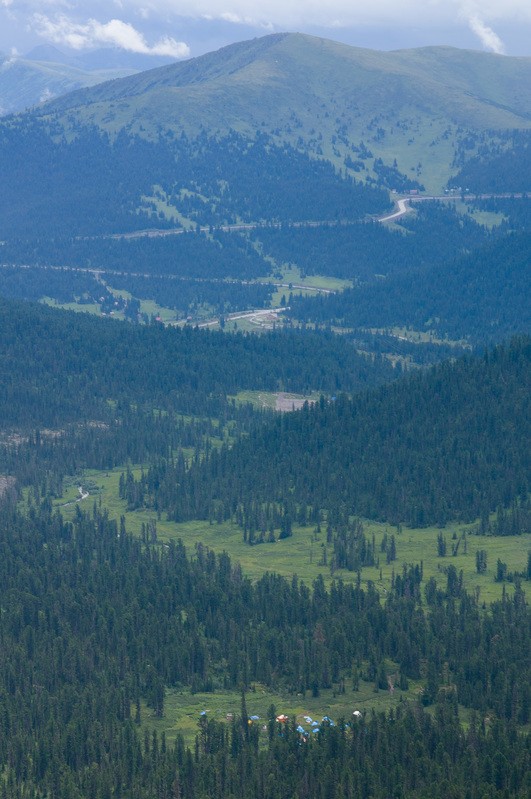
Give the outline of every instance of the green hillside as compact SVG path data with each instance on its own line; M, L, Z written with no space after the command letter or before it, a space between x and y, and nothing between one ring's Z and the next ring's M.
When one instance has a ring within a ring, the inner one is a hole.
M372 114L387 115L408 108L416 108L434 116L445 116L449 122L479 129L508 127L527 128L531 126L529 75L531 71L531 58L503 58L488 54L443 47L391 52L371 51L301 34L277 34L225 47L217 52L72 94L49 105L46 112L58 113L75 109L81 114L83 106L88 106L86 113L96 120L105 103L137 100L137 105L123 106L116 118L116 129L142 107L148 127L150 120L149 110L158 112L157 124L171 127L211 123L211 127L220 129L238 119L241 125L276 124L284 114L299 110L308 102L327 101L329 107L343 111L349 108L363 121ZM215 102L203 107L200 121L191 117L194 100L201 102L201 93ZM275 120L265 116L273 107L266 103L285 97L280 107L275 103ZM221 100L237 99L237 105L225 105L223 119ZM171 105L162 105L164 95L175 99Z
M467 132L531 127L531 58L504 58L490 54L439 47L393 52L370 51L300 34L277 34L230 46L198 58L70 94L47 105L40 113L67 126L94 124L112 133L122 130L153 138L165 130L183 131L193 136L201 129L225 134L229 129L252 135L258 129L329 159L339 166L349 166L366 177L372 176L373 156L382 158L389 166L396 160L400 172L418 178L431 190L440 190L450 176L454 141Z

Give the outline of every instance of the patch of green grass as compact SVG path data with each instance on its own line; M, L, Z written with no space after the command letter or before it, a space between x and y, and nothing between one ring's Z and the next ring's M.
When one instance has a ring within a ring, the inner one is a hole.
M303 277L299 268L293 264L286 264L276 268L276 272L267 278L260 278L258 282L280 282L285 285L279 287L279 291L285 294L287 299L291 290L294 294L296 289L288 287L292 284L292 286L302 286L308 289L323 289L331 291L340 291L352 287L353 283L351 280L344 279L323 275L307 275Z
M396 158L398 171L423 184L428 194L442 194L449 177L449 167L454 157L453 151L455 128L444 119L424 119L415 108L411 108L409 115L406 107L400 112L403 117L410 116L411 124L406 127L400 127L387 121L380 126L386 131L381 138L369 135L364 139L375 156L381 157L386 164L393 164ZM451 134L446 134L449 129Z
M462 348L470 349L470 345L463 339L457 340L442 338L434 331L426 330L417 330L410 328L397 326L389 328L370 328L366 331L375 334L387 334L406 341L417 344L423 343L438 344Z
M102 316L100 304L96 303L86 303L82 304L77 302L61 303L50 297L42 297L40 302L49 306L82 313L89 313L98 316ZM125 316L120 312L113 312L112 318L123 320Z
M495 578L498 558L507 564L508 572L521 572L526 570L528 552L531 548L531 534L504 537L492 536L479 536L469 533L475 526L452 524L441 530L437 526L418 529L403 528L400 533L394 528L387 527L387 535L395 535L397 558L394 563L386 564L386 553L379 552L380 566L364 568L362 575L364 580L373 580L378 590L385 592L391 589L393 573L400 574L404 564L423 564L423 585L433 576L441 590L446 588L448 567L453 566L458 574L462 571L464 588L470 593L476 593L481 601L488 603L501 599L504 588L510 595L514 589L513 583L496 583ZM376 546L378 550L386 526L367 523L366 534L375 533ZM476 553L479 549L487 552L487 569L482 575L476 571ZM447 554L444 558L437 555L437 538L440 533L447 541ZM461 537L457 554L453 557L452 549ZM463 536L466 532L466 546Z
M176 226L180 225L185 229L195 229L195 223L184 216L178 211L172 203L170 197L160 185L157 184L153 186L153 194L149 196L144 195L141 199L143 204L139 210L146 212L152 216L162 217L163 220L173 222ZM181 196L185 195L185 190L181 190ZM188 192L189 196L192 193Z
M250 403L254 407L262 409L263 408L274 410L276 406L276 400L277 394L273 392L259 391L242 391L233 397L237 404L245 404Z
M339 292L344 290L353 286L353 281L351 280L338 278L330 276L318 275L313 275L311 276L306 276L302 281L304 285L326 290Z
M504 214L492 211L485 211L477 209L472 209L470 202L463 202L457 198L454 204L456 212L471 217L477 223L490 229L494 229L508 219Z
M477 536L470 533L473 525L450 524L442 530L436 527L413 529L405 527L400 532L393 526L366 520L364 527L367 539L374 538L378 562L376 566L362 568L361 581L364 586L371 580L383 596L392 588L393 574L400 574L405 564L423 564L423 586L432 576L440 589L445 589L447 581L446 571L450 565L463 574L463 585L467 591L478 594L480 600L487 603L501 598L504 588L509 595L513 592L513 583L496 583L495 578L498 558L507 565L508 572L522 572L526 568L528 552L531 548L531 533L513 537ZM332 576L329 565L333 549L326 541L326 532L316 535L313 527L294 526L292 536L284 540L250 546L243 541L242 530L233 523L211 524L207 521L171 522L162 516L157 522L158 541L162 543L181 539L189 552L193 552L197 544L202 543L218 553L227 552L234 561L240 562L243 570L254 581L267 572L275 572L288 578L295 574L310 585L321 573L328 584L336 576L350 582L357 579L357 574L339 569ZM91 496L80 503L82 507L90 507L95 500L107 509L111 518L125 517L127 529L135 535L140 535L142 525L157 519L155 510L128 511L125 502L118 497L119 477L126 467L105 471L87 470L82 477L76 476L65 483L65 496L53 502L57 507L78 496L77 486L93 486ZM396 536L396 560L388 565L381 544L384 534ZM487 554L487 569L482 575L476 572L476 550L485 550ZM437 553L437 538L441 532L447 543L447 556L440 558ZM456 556L452 556L452 546L466 532L466 551L463 537ZM67 519L75 513L75 504L61 509ZM135 476L140 475L140 465L131 469Z
M267 741L268 732L262 729L267 723L268 712L271 705L275 707L276 714L286 714L291 722L294 716L305 730L310 731L312 727L303 717L308 716L320 723L325 715L337 723L341 718L351 722L354 709L366 713L372 710L387 712L405 700L411 702L418 694L422 683L410 681L407 692L396 688L393 693L387 690L374 691L374 684L360 679L358 691L352 690L352 680L346 680L345 694L333 689L322 689L316 698L309 691L304 695L271 690L259 684L253 686L246 696L246 705L248 716L258 715L259 721L252 722L259 726L261 739ZM183 735L187 744L191 746L198 731L198 725L202 712L206 711L208 717L230 725L231 715L235 718L241 717L241 694L236 691L225 691L191 694L189 690L166 689L163 718L157 718L151 709L142 703L141 708L142 727L151 731L156 729L159 735L164 731L168 741L173 741L178 734ZM393 671L394 667L390 663L389 672Z
M150 316L159 317L164 324L174 323L179 319L176 310L157 304L154 300L140 299L140 311ZM108 314L102 314L100 305L97 303L81 303L77 302L61 303L50 297L42 297L40 302L54 308L58 308L83 313L89 313L100 317ZM115 289L108 285L107 288L114 296L130 300L132 296L130 292L120 289ZM123 311L112 311L110 317L124 322L125 318Z
M115 297L125 299L123 300L128 300L132 299L133 295L128 291L124 289L116 289L112 287L106 282L105 285L109 292Z
M163 323L173 322L177 321L177 314L175 310L162 306L152 300L140 299L140 307L141 313L145 313L149 316L159 317Z
M291 289L280 287L273 292L270 304L270 308L276 308L288 305L290 294L294 296L303 296L307 297L315 294L315 292L309 289L295 288Z

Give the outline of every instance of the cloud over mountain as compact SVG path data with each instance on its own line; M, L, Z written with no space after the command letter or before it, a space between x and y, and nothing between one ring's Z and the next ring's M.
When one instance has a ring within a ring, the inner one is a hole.
M326 4L313 0L265 0L258 5L250 0L110 0L20 0L0 0L0 49L8 49L18 41L7 41L16 31L78 49L105 46L112 46L133 52L181 58L198 49L194 44L217 34L216 26L225 30L226 42L240 39L239 29L245 28L247 36L253 29L258 33L289 30L327 35L326 31L344 31L347 38L360 40L370 28L383 30L393 47L416 31L418 38L426 40L429 30L433 41L437 33L444 39L435 43L461 45L463 36L473 45L471 32L484 49L499 53L512 51L506 36L513 34L520 39L531 26L531 3L527 0L429 0L403 0L399 3L394 0L331 0Z
M84 23L78 23L74 22L64 14L51 18L42 14L34 14L32 20L38 33L44 38L58 44L65 44L74 49L79 50L103 45L112 46L131 52L179 58L187 57L190 53L187 43L176 41L173 37L167 36L162 37L152 45L148 44L144 36L131 24L118 19L112 19L104 24L95 19L90 19Z

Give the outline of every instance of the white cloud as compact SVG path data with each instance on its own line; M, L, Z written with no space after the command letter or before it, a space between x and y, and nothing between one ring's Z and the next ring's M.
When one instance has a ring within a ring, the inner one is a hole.
M478 37L483 44L484 48L498 54L504 54L505 50L504 44L498 35L478 17L474 15L468 21L470 28Z
M251 16L241 16L238 14L231 12L223 12L218 15L217 19L221 20L221 21L236 25L243 25L272 31L274 28L273 23ZM209 15L204 15L202 19L212 20L217 18Z
M120 16L125 19L149 14L150 19L169 20L181 17L192 19L204 18L233 20L240 23L261 25L267 23L279 28L285 27L330 26L340 21L343 26L399 24L403 25L435 25L440 21L447 23L463 17L467 19L475 15L488 26L500 21L523 20L531 21L531 0L399 0L326 0L263 0L259 3L254 0L109 0L25 0L0 0L0 6L18 8L27 14L31 11L44 14L62 8L69 18L79 20L86 17L103 19L112 5L120 10Z
M56 43L82 48L106 43L144 53L163 53L178 58L189 54L180 38L200 41L204 31L207 42L238 38L238 28L242 26L242 38L254 28L257 36L266 31L298 30L302 32L317 32L334 38L334 31L342 31L343 40L351 35L358 40L367 26L388 33L395 46L404 31L405 39L422 41L424 31L431 33L426 37L433 42L435 32L441 31L441 43L452 44L452 31L456 33L456 41L470 40L473 33L486 49L502 53L504 38L510 52L511 32L522 42L531 24L531 0L370 0L262 0L258 3L254 0L0 0L0 49L10 47L15 41L17 26L21 32L20 39L35 38L35 19L41 35Z
M498 54L505 54L505 45L499 36L488 23L495 21L502 22L506 13L518 16L518 6L523 11L524 7L520 5L519 0L507 0L503 3L492 0L481 0L481 3L476 0L458 0L459 6L459 18L465 21L472 32L477 36L484 48ZM526 9L529 13L529 4Z
M187 57L190 53L188 45L169 36L164 36L150 47L141 33L129 23L114 18L103 24L94 18L82 23L74 22L68 16L62 14L52 18L36 13L32 18L36 32L44 38L55 43L66 45L77 50L85 49L100 45L111 45L130 52L179 58Z
M147 7L154 14L226 20L254 25L272 24L278 29L285 27L302 29L309 26L331 27L339 23L345 27L360 25L399 25L434 26L441 22L446 24L457 21L459 17L468 19L475 15L487 24L518 19L531 21L531 0L399 0L329 0L263 0L259 4L254 0L126 0L128 7Z

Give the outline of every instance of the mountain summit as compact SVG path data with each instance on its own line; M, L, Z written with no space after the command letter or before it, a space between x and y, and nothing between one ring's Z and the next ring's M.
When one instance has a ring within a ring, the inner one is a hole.
M449 176L457 138L466 130L480 137L486 132L531 128L531 58L512 58L442 46L380 53L298 33L284 33L234 44L209 54L70 93L43 106L38 112L67 127L93 125L114 135L122 130L154 140L165 130L194 136L201 131L221 136L231 130L253 137L258 130L334 163L337 168L346 166L367 177L363 159L367 151L387 164L395 162L401 172L421 179L430 190L440 190Z
M370 113L387 116L409 110L436 116L444 115L450 121L463 126L478 128L531 127L531 58L508 58L492 54L441 47L382 52L358 48L311 36L295 33L272 35L227 46L215 52L71 94L56 101L51 107L55 112L89 106L97 120L99 104L128 100L132 114L140 109L163 125L194 124L190 113L202 99L212 105L202 107L201 124L206 113L221 128L242 119L251 124L272 122L287 106L293 111L311 113L324 106L363 119ZM163 111L160 100L171 100Z

